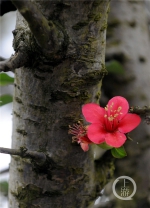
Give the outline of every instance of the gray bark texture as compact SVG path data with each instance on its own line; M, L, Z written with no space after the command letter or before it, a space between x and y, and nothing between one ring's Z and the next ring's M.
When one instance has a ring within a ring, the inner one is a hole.
M93 202L98 196L101 190L113 175L113 163L111 157L106 153L104 158L94 162L94 151L92 146L88 152L83 152L79 145L72 144L70 135L68 135L68 126L78 121L83 119L81 115L81 107L84 103L93 102L99 103L101 88L101 82L105 72L105 51L107 19L109 4L109 0L94 0L89 1L33 1L36 6L50 23L50 26L59 28L58 34L52 31L50 35L55 39L61 41L56 44L62 48L55 48L56 41L53 46L51 41L50 47L40 48L45 40L38 40L38 28L34 27L35 36L31 32L28 25L32 26L32 22L28 24L23 17L18 13L13 45L16 53L20 50L28 56L28 61L23 67L15 69L15 85L13 107L13 125L12 148L17 149L26 149L41 152L46 155L46 162L42 163L29 158L28 159L17 156L12 156L10 168L9 208L82 208L93 207ZM20 9L25 18L30 22L27 10ZM57 52L47 53L47 49L50 51L51 47ZM37 15L33 13L33 19Z
M106 61L116 60L122 65L124 72L122 75L111 73L103 81L105 94L108 98L117 95L121 95L127 98L131 106L150 106L150 41L145 6L143 1L117 1L113 0L110 5L110 12L108 22L106 57ZM120 200L116 201L113 207L118 208L123 208L127 207L134 208L142 208L140 207L148 208L150 205L150 159L150 126L143 120L139 127L130 134L130 137L134 140L126 143L126 148L128 155L127 157L121 160L117 160L115 165L116 167L115 174L115 178L125 175L132 177L135 181L137 186L137 191L132 201L124 201Z

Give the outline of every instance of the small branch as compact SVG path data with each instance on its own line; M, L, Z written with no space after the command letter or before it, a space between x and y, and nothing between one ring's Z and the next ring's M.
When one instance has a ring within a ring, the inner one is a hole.
M27 21L29 26L31 30L38 42L41 47L46 47L48 42L49 38L50 27L49 27L47 19L43 16L39 9L30 1L22 0L20 1L12 0L13 3L22 15L26 20Z
M12 61L13 57L10 57L10 58L3 61L0 61L0 72L6 72L10 71L14 72L14 68L15 69L12 63Z
M145 118L146 123L149 125L150 125L150 106L145 106L142 108L141 108L137 106L133 107L132 106L129 110L130 113L134 113L140 115L140 116L144 116Z
M33 34L38 44L46 55L48 55L55 54L60 48L64 38L62 32L60 32L58 28L56 27L52 21L48 21L34 3L30 1L23 0L17 1L19 0L12 0L13 3L27 22L29 26L29 27Z
M19 49L18 53L17 53L14 55L13 55L8 59L1 61L0 62L0 72L6 72L10 71L15 72L13 71L17 68L19 68L23 66L27 63L29 58L28 59L28 55L24 52L20 50Z
M129 110L130 113L135 113L139 115L145 115L150 113L150 106L145 106L141 108L137 106L133 107L132 106Z
M35 160L36 160L37 163L42 163L42 164L46 161L46 157L44 153L35 151L30 151L23 147L22 147L19 149L12 149L0 147L0 153L8 154L12 155L16 155L21 157L24 158L29 158Z
M0 61L2 61L6 60L6 59L0 56Z
M5 168L7 169L4 169L0 171L0 175L3 174L8 173L9 172L9 168Z

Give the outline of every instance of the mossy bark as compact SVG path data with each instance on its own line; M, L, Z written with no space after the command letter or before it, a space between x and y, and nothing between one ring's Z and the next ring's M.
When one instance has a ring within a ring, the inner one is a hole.
M72 144L71 138L68 134L68 126L82 119L81 112L81 107L84 103L93 102L99 103L102 79L106 72L105 67L105 52L107 17L109 5L109 0L102 1L100 0L94 1L66 1L59 2L45 1L35 2L45 17L56 25L62 30L65 37L63 46L65 47L59 52L62 54L61 59L56 57L48 58L43 55L40 48L30 30L27 23L18 12L16 31L13 45L16 50L21 45L22 49L26 51L30 54L30 60L27 66L15 70L15 84L13 108L13 130L12 147L17 148L24 147L31 150L44 152L47 156L47 162L41 165L30 159L23 159L16 156L12 156L10 167L10 194L9 192L10 203L9 208L16 208L34 207L53 208L83 208L92 207L93 202L99 194L101 190L113 174L113 166L112 161L109 157L109 154L98 162L94 162L94 152L92 147L88 152L83 152L79 146Z

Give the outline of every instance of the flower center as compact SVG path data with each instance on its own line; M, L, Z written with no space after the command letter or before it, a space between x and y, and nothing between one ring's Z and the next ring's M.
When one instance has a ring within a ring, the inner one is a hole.
M122 107L120 106L116 109L112 109L114 108L114 104L112 101L112 104L110 106L106 105L105 110L105 116L104 114L105 122L105 127L106 131L111 132L113 132L117 130L119 122L119 117L117 116L120 116L122 114L121 109L122 111Z

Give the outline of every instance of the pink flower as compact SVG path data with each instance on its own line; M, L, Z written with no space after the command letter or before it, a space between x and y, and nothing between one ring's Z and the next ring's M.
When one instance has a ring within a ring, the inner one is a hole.
M129 105L126 99L120 96L116 96L109 100L108 105L104 108L101 107L97 104L93 103L85 104L82 108L82 112L86 120L92 124L88 126L87 133L88 137L93 143L100 144L105 142L109 145L113 147L117 148L121 146L125 143L126 139L125 133L127 133L131 131L138 126L141 120L141 119L138 115L134 114L128 113L129 107Z
M84 151L88 151L89 149L89 144L92 143L89 139L87 135L87 128L84 126L83 125L80 121L78 124L74 124L73 126L69 126L69 128L70 128L68 133L74 135L72 138L72 141L75 142L79 143L81 147L83 150Z

